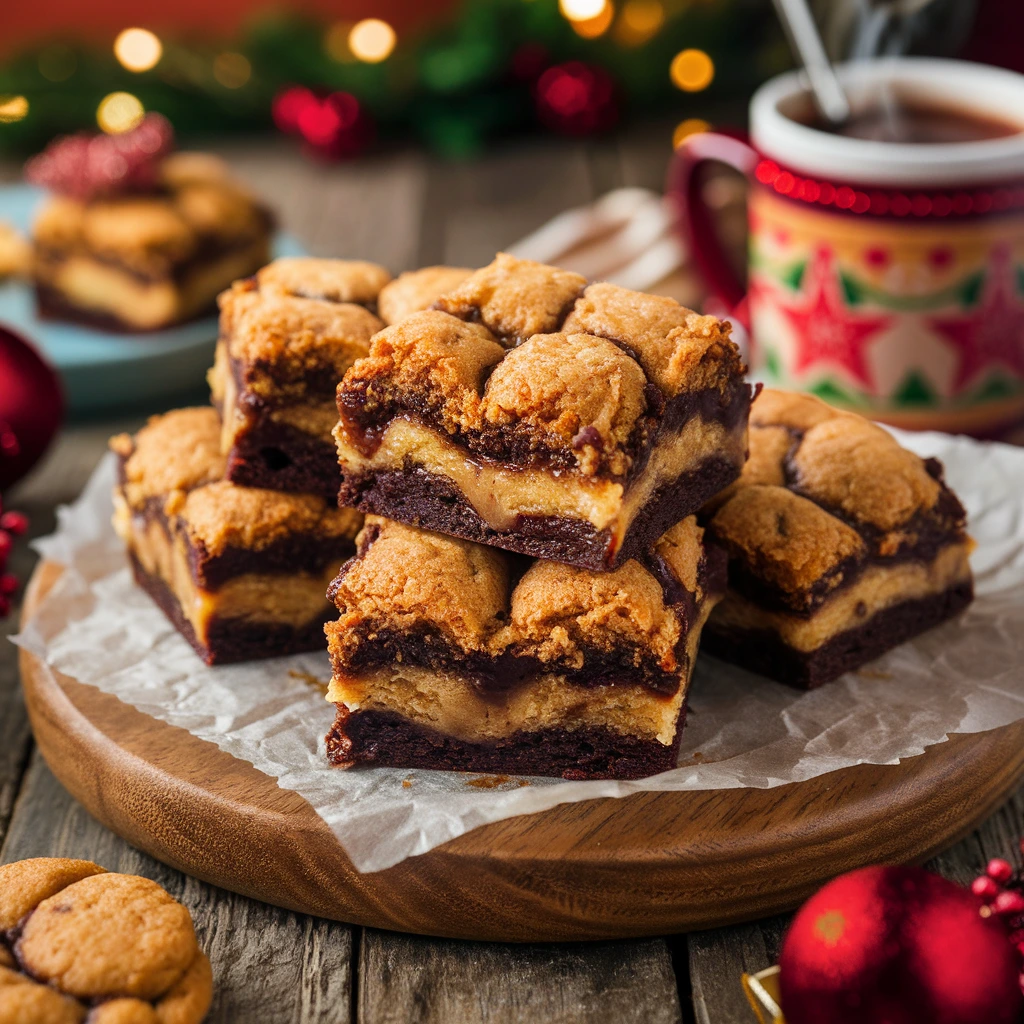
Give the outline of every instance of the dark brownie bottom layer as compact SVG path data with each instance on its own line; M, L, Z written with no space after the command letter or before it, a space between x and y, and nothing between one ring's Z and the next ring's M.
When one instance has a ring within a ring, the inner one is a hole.
M145 590L207 665L217 665L282 656L324 649L325 643L323 625L332 615L333 610L325 605L324 616L298 629L281 624L215 618L210 622L208 644L202 643L196 635L192 625L182 612L179 602L164 580L147 572L133 555L129 555L135 580L140 587Z
M208 306L184 318L163 323L151 328L143 328L123 320L111 313L86 308L75 305L56 289L37 283L35 289L37 313L41 319L71 322L95 329L124 334L132 333L149 334L205 317L216 315L217 311L216 300L211 301Z
M269 423L259 425L237 437L228 458L227 480L240 485L296 493L308 493L320 495L333 504L337 499L341 480L336 449L332 443L283 425Z
M671 747L597 727L575 730L552 729L517 733L508 738L488 744L466 742L420 726L390 712L368 711L351 712L343 705L338 705L338 717L326 738L328 761L343 768L358 765L559 777L571 780L600 779L639 779L675 768L684 715L680 716L675 740Z
M969 581L955 585L940 594L906 601L879 612L863 625L837 635L812 652L802 652L788 646L774 632L763 630L718 629L712 616L702 635L701 650L754 672L796 687L813 689L869 662L891 649L950 618L967 606L973 600L973 584Z
M417 467L404 471L391 470L362 475L345 476L338 498L339 504L490 546L597 571L611 571L631 558L642 557L665 531L700 508L704 503L737 478L741 468L720 456L712 456L695 472L687 473L655 492L637 515L620 550L613 550L610 530L599 531L584 520L548 516L522 515L510 530L495 530L486 523L452 480Z

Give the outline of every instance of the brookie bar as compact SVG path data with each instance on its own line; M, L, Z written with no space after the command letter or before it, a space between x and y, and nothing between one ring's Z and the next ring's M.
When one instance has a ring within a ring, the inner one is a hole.
M286 491L319 494L333 503L337 500L340 476L331 432L337 421L335 389L347 369L359 357L367 353L371 336L384 325L372 311L389 274L380 266L366 262L287 257L271 263L250 279L238 282L221 296L220 338L209 379L214 405L220 410L223 426L222 449L228 456L228 478L236 484Z
M724 555L704 547L701 529L692 516L669 529L642 563L632 559L613 572L597 573L516 555L371 516L357 540L358 554L344 566L329 590L340 616L326 627L333 674L328 696L339 712L327 742L330 761L344 767L363 764L586 778L640 778L675 767L688 687L702 626L724 587Z
M34 270L38 306L43 315L125 331L148 331L164 328L212 310L218 293L235 279L249 275L268 260L272 217L233 179L222 162L204 154L177 153L162 161L159 192L82 200L63 195L52 195L44 204L32 228L36 252Z
M738 483L714 503L707 534L729 552L729 592L709 620L704 642L706 651L783 682L810 688L838 677L957 613L971 601L973 593L964 509L943 481L941 464L904 450L888 432L856 415L837 411L814 397L765 389L754 403L750 419L750 458Z
M348 370L336 394L340 421L335 431L342 474L341 503L479 543L605 572L643 554L660 535L738 477L746 452L750 388L743 382L744 367L725 322L687 310L671 299L642 294L608 284L589 285L577 274L502 254L436 301L433 309L408 315L373 337L369 354Z
M214 408L177 410L152 419L135 437L123 434L112 438L111 447L119 457L119 480L114 492L115 528L126 544L135 577L208 665L322 649L323 625L332 611L324 593L344 560L352 554L362 517L352 510L338 510L316 495L300 495L241 487L224 480L225 460L219 448L219 421Z

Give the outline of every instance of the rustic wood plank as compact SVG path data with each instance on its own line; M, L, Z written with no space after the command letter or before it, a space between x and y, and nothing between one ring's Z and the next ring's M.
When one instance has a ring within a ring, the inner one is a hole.
M426 157L414 150L365 157L351 163L331 163L300 158L296 146L286 139L270 147L265 142L229 143L218 148L218 152L230 162L240 176L274 209L283 228L298 237L313 255L374 260L383 264L396 273L416 265L419 245L419 223L426 185Z
M689 967L697 1024L750 1024L752 1018L739 981L741 973L759 971L777 962L782 938L791 916L782 915L753 923L692 934L689 938ZM962 841L928 862L927 867L961 884L967 884L981 872L989 859L996 856L1008 858L1020 867L1023 859L1018 845L1024 830L1024 791L1024 786L981 826Z
M472 163L456 164L430 161L420 230L419 265L444 263L478 267L491 261L496 251L519 240L565 209L588 201L594 196L585 144L546 140L533 140L487 155Z
M351 1020L352 931L346 926L299 915L252 901L199 882L163 865L135 849L96 822L61 787L37 753L33 759L17 804L0 860L8 862L36 856L66 856L94 860L108 869L153 878L192 911L200 944L210 954L215 976L215 996L207 1024L289 1024L348 1024Z
M515 1024L526 1021L537 1024L676 1024L682 1019L669 950L664 940L562 945L510 945L431 940L370 929L364 930L359 958L358 1024L453 1024Z

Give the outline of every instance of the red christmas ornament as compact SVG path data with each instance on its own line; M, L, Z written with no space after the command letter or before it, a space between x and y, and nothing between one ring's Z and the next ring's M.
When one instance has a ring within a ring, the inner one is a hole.
M275 98L272 109L275 124L286 133L300 135L314 153L320 156L337 159L359 155L372 143L375 133L373 122L356 97L347 92L336 92L321 98L305 87L293 86L284 90Z
M0 326L0 494L31 469L47 449L62 420L64 405L60 382L55 372L22 337ZM0 522L0 529L12 532L20 532L9 523Z
M603 68L577 61L549 67L538 79L535 90L535 103L538 116L542 123L553 130L567 135L584 136L607 130L617 122L619 114L614 80Z
M906 867L872 867L849 873L828 884L801 908L785 938L780 959L781 1004L788 1024L957 1024L1019 1024L1024 1007L1017 955L1008 941L1006 924L969 891L923 869Z
M26 164L25 173L27 180L50 190L83 199L99 196L151 190L158 184L160 159L173 148L174 133L170 123L159 114L149 113L133 130L113 135L81 133L59 138Z

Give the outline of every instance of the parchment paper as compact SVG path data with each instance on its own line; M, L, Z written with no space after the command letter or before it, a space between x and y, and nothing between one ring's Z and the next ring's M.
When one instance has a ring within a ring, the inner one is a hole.
M339 770L326 766L322 739L334 717L315 681L330 678L326 654L314 654L212 669L205 667L150 599L133 585L122 549L110 526L113 461L107 456L77 503L61 511L56 534L38 543L42 554L68 568L15 642L38 655L45 663L244 759L306 799L332 828L359 871L379 871L485 823L571 801L623 796L642 790L703 790L742 787L769 788L861 763L894 763L946 738L948 734L987 731L1024 717L1024 450L935 434L900 435L901 441L923 455L938 455L970 514L970 528L979 545L973 559L979 598L961 617L816 692L802 693L701 656L694 680L678 769L637 782L567 782L547 779L513 780L494 789L475 788L464 774L395 769Z

